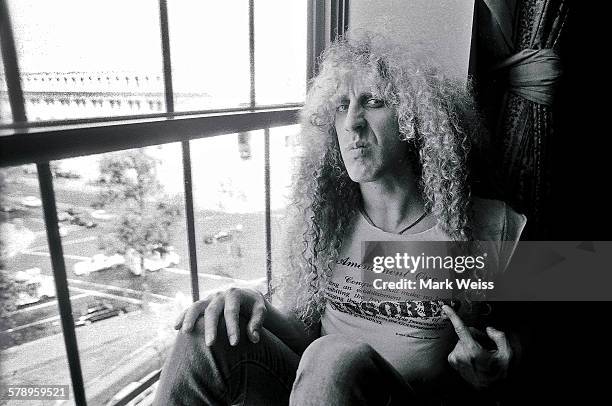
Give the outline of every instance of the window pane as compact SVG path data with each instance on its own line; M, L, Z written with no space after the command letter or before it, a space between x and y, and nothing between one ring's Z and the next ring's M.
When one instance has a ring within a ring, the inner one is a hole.
M185 228L181 146L177 143L52 162L54 182L66 264L88 405L104 405L130 382L138 381L154 370L161 368L166 350L173 340L173 324L181 308L191 301L189 260Z
M12 114L8 96L8 92L7 87L3 62L2 55L0 51L0 124L3 124L12 122Z
M262 105L278 104L303 101L305 96L306 82L306 42L307 2L302 0L291 1L281 0L255 1L255 54L256 104Z
M265 206L264 169L264 140L262 131L247 133L226 135L192 141L191 145L194 186L194 199L196 223L200 288L202 295L211 290L237 283L250 286L265 292L266 288L264 210Z
M2 364L0 371L0 380L4 385L13 384L71 384L56 295L47 243L36 170L34 164L0 169L0 296L0 357Z
M287 254L284 250L285 246L286 230L289 220L286 216L287 212L287 206L290 202L292 190L292 179L294 171L295 159L298 152L296 141L300 126L294 125L285 127L271 128L270 133L270 155L271 211L272 273L273 281L272 286L278 286L280 275L286 270L282 269L287 259L282 257ZM275 305L278 298L273 298Z
M172 61L173 84L175 96L175 110L182 111L248 106L250 90L248 0L225 1L173 0L168 3L170 42Z
M14 0L9 2L18 56L27 115L30 121L139 114L165 111L158 6L156 1L142 0L123 1L119 0L92 1L58 0L53 2L30 0Z

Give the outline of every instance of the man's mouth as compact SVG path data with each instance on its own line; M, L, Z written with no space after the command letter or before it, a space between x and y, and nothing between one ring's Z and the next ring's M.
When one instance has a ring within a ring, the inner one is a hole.
M357 142L349 146L348 152L350 156L356 159L364 158L365 157L369 154L371 145L369 143L363 142Z
M350 150L355 150L364 149L369 147L369 143L368 143L364 141L356 141L356 142L350 145Z

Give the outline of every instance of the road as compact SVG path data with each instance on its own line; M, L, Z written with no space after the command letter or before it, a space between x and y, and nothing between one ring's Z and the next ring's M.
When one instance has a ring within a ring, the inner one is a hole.
M147 312L135 311L124 316L105 320L77 330L79 353L88 404L93 405L102 405L124 386L133 380L139 379L149 372L162 366L167 345L172 342L173 335L167 321L169 308L155 307ZM2 370L0 378L4 384L35 384L39 385L50 384L70 385L70 377L62 335L56 334L6 350L2 352ZM37 404L62 404L73 405L73 401L63 402L42 401ZM122 381L126 374L117 373L126 369L130 370L130 381ZM144 360L140 355L154 349ZM3 403L19 405L24 403L15 401ZM32 402L28 405L37 405Z

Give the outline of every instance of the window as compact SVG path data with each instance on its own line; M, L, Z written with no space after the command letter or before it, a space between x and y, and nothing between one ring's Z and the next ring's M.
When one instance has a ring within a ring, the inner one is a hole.
M296 1L272 0L255 3L255 99L257 105L265 105L278 104L286 102L299 102L304 99L306 88L306 55L305 48L295 46L293 38L306 38L306 22L304 18L306 14L306 2ZM283 53L284 58L278 58L279 50Z
M5 58L0 79L0 161L3 175L2 228L3 247L18 227L29 239L8 254L3 250L2 276L11 284L13 307L1 314L3 364L0 379L13 384L18 376L32 383L70 384L73 404L106 405L110 400L124 404L150 389L173 337L171 325L180 310L193 300L230 283L242 283L267 291L277 250L275 243L287 201L288 169L299 109L305 93L307 65L314 46L307 42L307 21L321 25L321 19L307 17L307 1L285 2L238 1L214 3L171 1L104 2L40 1L3 1L0 20L14 35L1 37ZM144 178L147 192L134 200L135 183ZM166 228L150 225L151 212L168 222ZM24 107L22 112L11 112L10 106ZM280 58L277 47L287 48Z
M204 2L196 0L183 1L175 0L169 2L169 16L170 46L172 54L172 68L175 96L175 107L177 111L202 110L250 106L249 14L249 0L239 0L219 2Z
M74 0L39 1L35 0L8 1L13 27L26 112L30 121L117 116L164 112L165 108L158 5L154 1L140 0L126 2L118 0L85 2Z
M1 272L0 281L3 299L0 309L0 348L2 359L2 368L1 377L4 384L23 384L27 383L52 384L59 382L69 383L70 375L62 335L57 296L53 279L51 263L45 236L46 228L42 216L42 205L35 164L0 169L0 180L1 184L0 203ZM79 300L77 292L73 300Z

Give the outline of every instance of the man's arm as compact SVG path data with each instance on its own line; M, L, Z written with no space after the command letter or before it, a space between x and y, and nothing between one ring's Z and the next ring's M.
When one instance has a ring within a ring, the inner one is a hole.
M271 305L262 293L252 289L236 288L230 288L224 291L218 292L206 299L195 302L180 315L175 325L175 329L180 329L185 333L190 333L199 317L204 317L206 334L205 339L207 346L215 342L218 322L223 318L227 329L228 339L231 345L236 345L240 335L239 328L239 319L241 315L247 319L247 334L252 343L258 343L260 336L259 330L262 326L274 334L296 352L301 354L311 342L319 336L319 326L309 329L291 312L286 313Z

